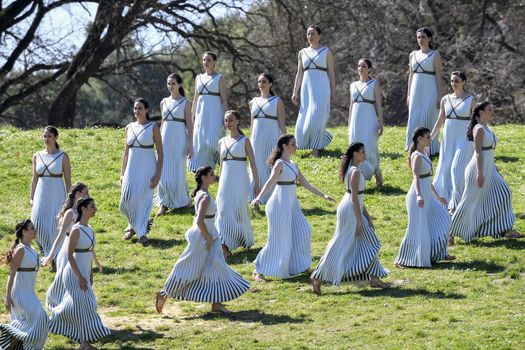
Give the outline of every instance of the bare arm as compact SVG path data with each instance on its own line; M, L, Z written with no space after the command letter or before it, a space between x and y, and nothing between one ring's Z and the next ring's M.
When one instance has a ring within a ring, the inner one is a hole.
M210 202L209 195L204 195L204 197L200 200L197 211L197 225L201 233L206 240L206 250L210 250L212 241L212 237L209 232L205 223L205 218L206 212Z
M297 72L296 73L292 97L292 102L297 106L299 102L299 94L301 87L303 75L304 72L301 60L301 55L302 49L298 54Z
M441 99L439 116L432 130L431 134L431 138L432 140L438 136L441 128L445 119L445 112L444 105L446 96Z
M196 108L197 102L200 95L198 90L197 88L197 84L198 76L195 80L195 84L194 95L193 101L191 109L191 114L193 123L195 122L195 118Z
M283 166L280 162L273 165L270 176L255 199L253 200L251 204L254 205L258 205L261 199L268 190L268 189L273 187L277 181L278 175L282 172Z
M299 173L298 180L301 185L312 193L320 197L332 202L336 201L330 196L325 194L318 189L313 185L308 182L299 169Z
M349 89L350 98L349 113L348 126L350 127L352 120L352 112L353 104L352 89L352 84L354 83L351 83Z
M161 113L161 123L160 128L162 131L162 128L164 124L164 118L162 116L163 107L165 99L162 99L160 103L159 109Z
M219 171L218 175L219 179L222 171L223 165L223 157L220 155L221 145L224 141L224 139L220 139L218 143L219 153Z
M380 137L383 133L384 125L383 115L382 102L382 95L380 85L378 81L376 81L374 89L375 101L375 105L378 121L378 134Z
M359 188L360 174L359 170L356 169L351 171L350 176L351 197L352 205L354 212L354 214L357 220L356 235L360 235L362 226L362 216L359 203Z
M163 163L163 150L162 139L159 127L155 123L153 126L153 137L156 149L157 155L156 171L150 182L150 188L155 188L159 183L162 171Z
M61 226L59 234L56 238L51 249L51 250L47 256L43 258L41 264L42 266L46 266L49 262L49 261L53 259L55 253L58 247L63 240L66 235L67 228L70 226L73 220L73 215L71 210L67 210L62 220Z
M434 64L435 74L435 78L437 91L437 95L436 108L439 108L440 102L440 100L442 96L442 83L441 79L442 75L442 61L439 52L436 52L433 64Z
M331 103L334 104L336 103L336 84L335 71L334 60L333 55L330 49L328 49L327 58L327 67L330 84L331 94Z
M278 120L279 127L282 135L286 134L287 132L285 122L285 106L283 100L280 98L278 98L277 112Z
M194 154L193 145L193 133L194 125L192 115L192 103L188 101L186 103L184 112L186 124L187 138L187 156L190 160L192 158Z
M67 153L64 153L64 158L62 164L62 169L64 176L64 180L66 188L66 193L70 191L71 185L71 167L69 157Z
M103 267L100 263L96 255L95 248L93 248L92 253L92 259L97 267L99 271L99 272L103 272Z
M483 186L484 180L483 167L482 148L484 136L484 129L481 127L475 127L473 134L475 147L475 153L477 169L477 183L480 188Z
M258 177L257 167L255 162L255 158L253 148L249 139L247 138L246 137L245 145L245 149L250 165L254 182L254 195L257 196L257 195L260 191L259 176Z
M87 290L87 281L85 277L81 273L74 257L74 253L79 239L80 233L80 229L76 228L71 231L69 238L68 253L68 261L73 271L77 277L79 281L80 287L83 291Z
M12 289L15 277L18 269L24 256L25 252L23 246L18 246L13 253L13 257L10 263L10 270L7 282L6 291L6 301L5 305L8 312L10 312L12 307L14 304L12 298Z
M252 107L253 99L249 101L250 120L250 126L249 130L250 134L250 137L254 137L253 136L252 132L254 123L254 118L252 114L251 115Z
M223 77L221 75L219 83L219 90L221 102L221 103L225 112L228 108L228 102L226 86L225 82Z
M409 74L407 92L407 98L406 102L407 106L409 106L410 96L411 87L413 75L414 73L412 69L411 62L411 58L414 53L415 52L411 52L409 56L409 65L408 63L409 70Z
M122 162L120 174L120 181L122 181L122 176L123 178L126 169L129 155L129 146L126 141L127 135L127 128L129 127L126 127L125 132L126 130L125 139L125 148L122 160Z
M33 203L34 194L38 180L38 176L36 170L36 160L37 154L33 155L32 166L32 179L30 193L30 204L32 207Z
M416 199L418 206L422 208L424 205L424 201L421 195L420 186L419 176L421 165L422 159L421 161L421 156L417 155L412 159L412 164L413 184L416 194Z

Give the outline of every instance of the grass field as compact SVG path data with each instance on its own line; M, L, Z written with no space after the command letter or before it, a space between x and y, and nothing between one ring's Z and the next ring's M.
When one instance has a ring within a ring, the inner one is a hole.
M157 315L154 308L155 292L160 289L185 245L184 233L192 221L193 209L178 210L155 221L148 246L122 241L122 234L127 222L118 209L120 189L118 181L124 134L123 130L106 129L60 130L60 146L70 154L73 180L87 183L100 211L91 222L98 239L97 254L104 267L104 273L95 273L94 285L100 312L106 324L115 332L95 345L103 349L431 349L525 349L525 240L484 239L468 244L459 243L449 251L457 257L457 261L437 264L431 269L397 269L393 263L406 227L405 194L412 180L403 150L405 128L388 127L380 141L381 161L385 182L384 189L377 191L373 182L367 184L365 204L375 221L376 230L382 242L380 260L391 272L386 281L398 281L398 287L386 290L375 290L367 286L345 285L339 288L326 285L320 298L311 292L308 275L303 274L287 280L273 279L265 284L253 282L251 291L226 305L234 312L227 317L208 314L209 304L168 301L163 315ZM17 220L30 216L29 195L32 153L43 148L41 130L23 131L3 127L0 131L0 204L0 251L6 251L13 241L12 230ZM500 141L496 150L496 164L513 191L513 206L517 217L516 230L525 233L525 157L522 150L525 137L525 125L507 125L494 127ZM345 189L337 180L337 167L347 142L346 127L332 129L334 140L320 159L308 158L305 152L298 152L294 159L309 180L339 201ZM334 230L336 204L325 202L299 187L299 199L304 212L312 227L312 254L315 266ZM256 242L252 249L236 251L230 261L232 267L250 281L255 257L266 240L266 217L253 212L252 219ZM47 268L40 271L36 290L42 301L54 275ZM45 349L75 348L75 344L60 336L50 335ZM4 297L7 266L0 269L0 296ZM0 321L7 321L7 313L2 311ZM189 175L190 188L194 183ZM216 184L211 191L216 194Z

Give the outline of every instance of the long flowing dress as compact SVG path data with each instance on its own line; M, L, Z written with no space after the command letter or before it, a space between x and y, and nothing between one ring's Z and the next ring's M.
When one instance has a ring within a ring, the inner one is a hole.
M470 108L473 97L469 95L462 99L455 98L450 94L444 97L444 110L446 119L444 125L440 151L439 159L433 184L437 192L449 202L451 201L454 188L463 188L464 181L463 176L465 168L472 156L473 152L473 142L469 142L466 137L468 126L470 122Z
M188 170L195 172L199 167L206 166L210 166L215 167L218 159L218 142L223 134L223 122L224 112L220 96L219 84L222 76L219 72L211 76L204 74L198 75L196 79L196 88L200 96L196 103L195 109L194 130L193 137L194 155L188 162Z
M284 166L277 180L277 184L266 206L266 213L268 225L268 241L257 256L255 262L255 271L264 275L285 278L306 271L310 266L312 261L310 251L310 244L311 228L300 208L296 192L296 183L299 173L298 166L293 162L280 159L275 162L280 163Z
M64 289L62 277L62 273L64 269L68 263L68 257L69 235L72 229L72 227L78 216L77 210L73 208L69 209L72 213L72 220L70 226L66 230L65 236L56 258L56 272L55 277L52 283L48 289L46 293L46 308L51 311L59 304L63 297L65 289Z
M238 298L249 289L249 284L244 278L229 267L225 260L222 252L220 238L215 226L216 203L210 195L210 202L205 215L205 224L214 241L210 250L206 251L206 241L199 229L195 218L192 226L187 231L185 235L188 245L175 264L160 293L165 297L172 297L176 299L199 302L221 303ZM207 193L199 190L195 197L195 209L197 210L199 203Z
M494 152L497 141L495 133L488 127L480 125L475 128L482 128L484 133L481 153L483 170L484 182L481 188L477 186L477 157L474 155L467 166L465 172L465 188L460 202L452 218L452 223L450 227L450 235L460 237L467 242L480 237L491 236L498 239L506 232L513 229L515 218L512 208L512 193L509 187L497 169L494 162Z
M57 217L66 197L66 190L63 178L62 164L65 152L61 151L50 154L44 151L36 152L36 171L38 179L33 198L33 204L31 212L31 220L34 224L37 231L36 242L40 249L42 255L47 256L51 250L53 244L58 234L58 222Z
M324 149L332 140L333 135L324 129L330 114L330 101L331 91L328 73L327 55L330 50L326 47L315 49L307 47L301 50L300 55L303 66L303 76L300 95L300 108L296 124L295 135L298 149Z
M234 141L229 137L222 138L219 142L220 152L220 156L222 160L217 197L217 216L216 227L223 243L231 250L241 247L247 248L252 246L254 242L254 235L251 225L249 209L249 202L250 184L246 164L247 156L245 147L246 137L242 136Z
M422 158L420 170L419 179L420 194L424 201L424 205L421 209L417 203L417 199L415 187L413 182L406 196L406 203L408 214L408 227L405 235L402 241L398 255L395 262L403 266L422 267L431 267L431 263L442 260L448 256L447 242L450 223L450 217L445 206L440 203L433 195L431 187L432 177L432 163L429 157L425 154L415 151L411 156L411 163L415 162L415 158L418 154Z
M150 186L151 178L155 175L156 167L156 159L154 150L153 127L154 123L150 122L142 125L137 122L132 122L126 127L127 133L126 141L129 147L129 151L128 160L122 181L122 185L120 201L120 210L126 217L130 226L135 232L139 238L148 234L148 221L152 208L153 190Z
M65 291L62 299L58 305L53 309L50 319L49 328L52 333L62 335L75 341L80 342L84 341L91 342L95 341L112 333L109 329L105 327L97 312L97 305L95 295L90 280L92 265L92 252L96 244L96 237L91 227L78 223L73 226L73 230L77 227L80 231L79 237L74 254L74 258L81 274L87 281L87 290L81 290L79 281L70 264L68 263L62 273L62 277Z
M434 61L437 51L432 51L425 53L419 51L413 51L410 57L410 63L413 73L410 89L409 110L409 115L406 136L406 143L405 148L407 151L412 141L412 135L414 130L418 127L425 127L431 130L435 124L439 114L439 110L437 106L438 94L435 77ZM436 137L430 145L430 154L433 155L439 152L439 143Z
M253 99L251 105L251 116L253 120L251 139L252 146L254 151L255 161L258 173L260 187L267 182L271 172L271 167L267 164L267 160L273 150L277 144L281 132L279 127L278 118L278 103L280 98L276 96L272 96L268 98L257 97ZM265 205L274 189L270 188L261 199L260 203ZM252 192L254 185L253 175L250 168L250 186ZM250 195L254 198L253 193Z
M184 97L177 100L166 98L161 102L162 110L162 116L163 122L161 132L164 155L164 162L160 180L157 188L158 194L154 199L154 204L164 206L170 208L177 208L186 207L191 201L189 194L188 184L186 178L186 161L187 141L188 137L186 128L185 109L188 100Z
M373 175L379 175L379 158L378 139L379 141L378 130L379 124L375 106L376 99L375 96L375 90L376 80L373 79L366 82L355 81L350 86L350 93L353 101L349 129L349 144L356 142L364 143L367 159L359 165L359 169L364 176L366 180L370 180Z
M14 304L11 309L10 316L11 323L7 324L0 324L0 349L8 349L13 336L23 343L15 349L34 350L43 349L48 335L48 318L35 292L35 288L37 275L40 264L38 254L34 248L23 245L24 255L14 279L11 295Z
M356 236L357 219L355 215L350 187L350 179L352 171L357 171L355 166L350 166L345 175L345 183L347 190L337 208L337 221L336 230L317 266L312 274L312 278L319 279L339 286L342 281L367 281L374 277L382 278L390 272L381 265L378 255L381 244L379 239L363 213L365 181L364 175L360 174L358 193L359 205L362 218L362 227L361 234Z

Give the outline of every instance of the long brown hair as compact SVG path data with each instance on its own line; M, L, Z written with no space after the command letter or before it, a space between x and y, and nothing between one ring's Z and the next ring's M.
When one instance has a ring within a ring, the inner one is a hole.
M413 152L417 149L418 139L418 138L423 136L428 133L432 133L431 132L428 128L424 127L418 127L414 130L412 138L412 143L410 144L408 156L407 161L410 168L411 164L411 156Z
M16 247L20 244L23 237L23 231L28 229L29 225L33 222L29 219L23 219L25 220L21 220L16 224L14 233L16 237L14 242L12 246L9 251L6 252L3 259L5 264L8 265L10 264L13 258L14 251Z
M285 143L287 145L294 137L295 136L290 134L286 134L279 137L277 144L275 147L267 160L267 163L271 166L275 165L276 160L281 158Z
M486 107L491 103L487 101L484 102L481 102L476 105L473 111L471 116L469 125L467 129L467 140L472 141L473 141L473 130L475 126L479 123L479 118L482 110L483 111L484 111Z
M74 184L73 184L68 194L65 202L59 214L59 220L61 221L63 218L67 210L71 209L75 203L76 194L85 190L88 187L84 183L78 182Z
M345 175L348 168L353 159L353 156L354 152L358 152L362 149L364 148L364 144L360 142L353 142L347 149L345 153L342 157L341 160L341 164L339 170L339 178L341 182L344 182Z

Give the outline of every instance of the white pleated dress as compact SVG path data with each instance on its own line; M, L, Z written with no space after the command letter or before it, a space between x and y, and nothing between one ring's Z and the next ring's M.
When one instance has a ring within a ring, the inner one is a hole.
M217 214L216 227L223 243L231 250L241 247L250 248L254 242L254 236L251 224L249 208L250 183L246 164L247 156L245 147L246 137L242 136L236 140L229 137L222 138L219 142L220 152L220 156L222 160L217 196Z
M150 186L151 178L155 175L156 167L156 160L154 148L153 131L154 122L149 122L143 125L136 122L132 122L126 127L127 133L126 141L129 146L128 160L122 181L120 204L120 210L126 217L130 226L131 226L139 238L148 234L148 222L152 208L153 194L153 190Z
M10 316L11 323L7 324L0 324L0 349L8 349L13 336L23 343L15 349L34 350L43 349L48 335L48 318L35 292L35 288L37 275L40 264L38 254L34 248L23 245L24 252L24 256L14 279L11 295L14 304L11 309Z
M254 263L256 272L268 276L287 278L307 270L312 263L310 247L311 228L300 208L296 192L296 183L299 173L298 167L293 161L287 162L279 158L276 163L281 162L283 167L278 179L276 186L266 206L266 213L268 225L268 239L267 243L258 254Z
M163 167L160 180L157 189L158 193L154 200L155 205L164 206L168 208L179 208L188 206L191 202L186 175L187 143L188 137L185 121L185 109L187 100L184 96L177 100L170 98L164 98L161 104L163 121L161 132L164 157Z
M259 97L252 99L251 106L251 115L253 122L251 136L251 143L254 151L255 161L259 178L261 188L266 182L270 176L271 172L271 167L267 164L267 160L273 150L276 146L281 133L278 121L278 103L280 98L276 96L272 96L266 99ZM274 189L270 188L261 199L260 203L265 205ZM250 168L250 186L252 199L254 197L253 193L254 183L253 176Z
M249 289L250 285L244 278L229 267L224 258L222 251L220 238L214 224L216 211L216 205L214 199L209 195L210 202L206 212L205 223L209 233L213 238L213 243L210 250L206 251L206 240L199 229L195 218L192 226L187 231L185 235L188 245L175 264L161 292L164 297L172 297L176 299L199 302L221 303L235 299L242 295ZM195 209L197 210L200 202L207 193L203 191L198 191L195 197Z
M432 177L432 163L429 157L425 154L416 151L411 154L411 163L413 164L416 156L421 157L421 163L419 179L420 193L424 201L424 205L421 209L417 203L417 198L414 185L412 184L406 196L406 203L408 214L408 227L405 235L402 241L395 263L403 266L420 267L431 267L432 262L441 261L448 255L447 242L450 223L450 217L446 207L439 202L433 195L431 187Z
M206 166L210 166L214 168L218 159L218 142L224 132L223 124L224 110L221 102L219 86L220 80L222 76L220 73L216 73L211 76L204 74L198 75L196 79L196 88L200 95L196 103L195 110L194 128L193 139L194 155L188 162L188 170L195 172L199 167Z
M427 53L423 53L420 50L411 52L410 65L413 71L413 74L410 88L409 111L409 115L406 136L406 143L405 148L407 151L412 141L413 131L418 127L425 127L431 130L436 123L439 113L439 109L437 106L438 94L435 77L434 61L437 51L431 51ZM431 156L439 152L439 143L436 137L430 145Z
M351 121L349 127L349 144L356 142L364 143L367 159L359 165L359 169L364 176L366 180L370 180L373 175L379 175L379 158L378 139L379 141L378 130L379 124L375 106L375 88L376 80L373 79L366 82L355 81L350 86L350 93L353 101L351 115Z
M68 263L68 257L69 235L75 222L78 215L77 210L73 208L69 209L72 213L72 220L69 226L66 230L66 235L58 252L55 259L56 263L56 272L55 277L52 283L48 289L46 293L46 308L51 311L59 304L63 297L65 289L63 285L62 274L64 270Z
M36 171L38 179L33 198L33 205L31 211L31 220L34 224L37 232L36 242L40 248L42 255L47 256L51 250L53 244L58 234L58 222L57 217L64 202L66 197L66 190L63 178L62 165L65 153L61 150L49 155L46 151L41 151L36 153Z
M513 229L515 218L512 208L512 195L511 190L494 164L494 151L497 141L496 135L491 129L482 125L477 125L476 128L482 128L484 133L482 148L482 156L484 183L480 189L477 184L477 162L475 154L467 166L465 172L465 188L460 202L453 216L450 231L450 236L460 236L466 243L476 238L488 236L499 238L506 232Z
M356 166L350 166L345 175L345 183L347 190L337 208L337 223L335 232L311 277L337 285L344 281L367 281L374 277L382 278L389 273L380 263L378 256L381 243L375 232L362 213L362 230L360 235L356 236L357 219L355 215L350 188L350 178L353 171L357 171ZM365 183L365 177L360 173L359 190L359 200L360 212L363 213L363 207Z
M326 124L330 114L330 101L331 89L327 69L327 55L330 50L326 47L321 47L317 49L307 48L301 49L300 54L304 70L300 94L300 109L296 123L295 136L298 149L324 149L332 141L332 134L325 130Z
M62 335L75 341L79 342L83 341L92 342L110 334L112 332L105 327L97 312L97 305L95 295L91 284L92 252L96 244L96 238L91 227L77 223L73 226L73 230L77 227L80 231L79 237L74 254L74 258L82 276L88 281L87 288L84 292L80 287L79 281L70 264L67 264L62 273L62 278L65 291L62 299L58 305L53 309L50 319L49 328L52 333Z
M453 180L461 183L455 186L463 188L463 176L465 168L471 158L473 151L473 143L468 141L466 135L470 119L470 108L473 97L469 95L462 99L458 99L449 94L444 97L444 110L446 118L444 125L441 143L439 159L433 184L437 192L450 203L454 185Z

